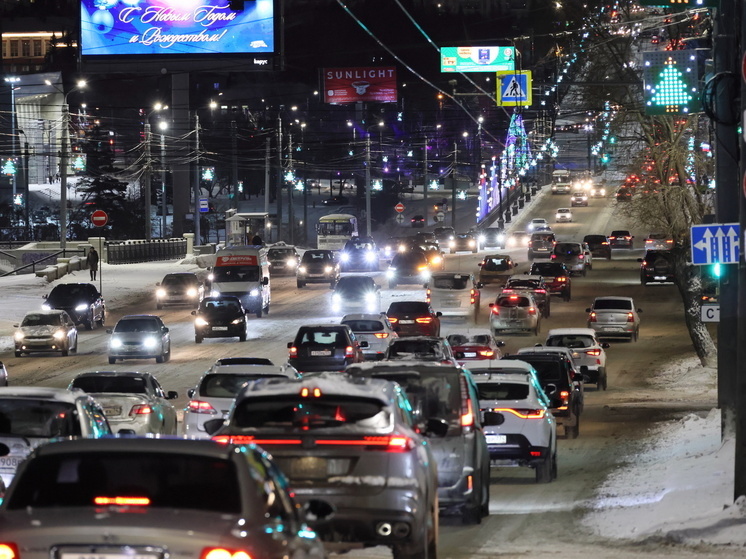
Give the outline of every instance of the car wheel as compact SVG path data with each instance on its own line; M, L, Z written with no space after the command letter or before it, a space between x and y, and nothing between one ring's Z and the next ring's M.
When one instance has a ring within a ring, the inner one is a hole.
M556 454L550 454L535 466L535 475L536 483L550 483L554 478L553 473L556 469Z
M647 283L647 278L643 275L641 275L641 285L645 286Z
M24 354L20 351L15 351L15 357L20 357Z
M639 338L639 329L637 330L635 330L633 340L635 342L637 342Z
M305 282L298 280L297 283L297 288L304 288L306 284Z
M165 360L165 356L166 355L162 354L158 356L157 355L155 359L156 363L163 363Z
M547 300L547 302L544 307L542 315L545 318L549 318L550 316L551 311L549 302Z
M610 251L607 255L607 260L611 260L611 253Z
M466 525L481 524L483 516L487 516L484 513L484 506L485 498L489 503L489 494L488 481L483 479L480 475L480 490L472 492L476 501L465 505L462 518L462 523Z
M163 305L159 303L159 304L156 305L157 310L161 310L163 309Z
M99 326L104 328L106 319L105 318L105 310L102 309L102 311L98 321L97 321Z
M116 362L116 358L112 357L109 357L108 359L108 363L111 364L115 364Z
M198 344L202 343L203 341L203 337L199 336L195 336L195 343Z
M84 325L85 329L89 331L93 329L93 321L92 316L91 318L84 321Z
M528 260L532 261L534 258L534 256L532 252L530 250L527 254L527 256Z
M264 314L267 315L269 314L270 305L268 303L263 309Z
M78 339L76 335L75 342L75 343L73 347L70 351L77 354L78 350Z
M433 559L437 557L437 547L438 537L437 530L438 524L437 513L433 511L428 515L428 519L424 528L425 533L411 539L412 544L396 544L392 546L392 555L393 559Z
M65 349L61 350L61 356L63 357L67 357L69 354L69 349L67 346Z
M599 376L599 378L597 384L597 389L601 389L605 391L607 388L607 374L603 368L603 374Z
M263 313L263 311L261 307L257 309L256 313L255 313L257 318L261 318Z

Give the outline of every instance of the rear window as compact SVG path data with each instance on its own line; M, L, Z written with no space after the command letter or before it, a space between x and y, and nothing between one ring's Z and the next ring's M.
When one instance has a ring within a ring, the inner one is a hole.
M348 339L343 331L332 329L301 329L296 338L295 345L319 345L333 347L346 347L349 343Z
M559 335L550 337L547 340L546 345L552 347L565 347L573 349L590 347L594 345L594 341L591 336L573 335Z
M216 361L216 365L273 365L273 362L269 359L265 358L251 357L231 357L229 358L221 358Z
M391 304L388 310L388 314L396 313L413 314L429 314L430 312L427 303L417 302L397 302Z
M397 358L402 359L411 358L415 359L428 358L439 358L443 355L441 349L437 341L433 340L414 340L403 338L402 339L394 340L389 347L388 354L389 358Z
M562 378L560 362L554 359L550 360L532 359L530 355L520 354L520 359L530 363L534 368L543 386L548 382L560 382Z
M25 437L51 438L61 436L81 436L81 431L76 406L71 403L57 401L24 399L0 399L0 435L4 434Z
M563 267L553 263L534 263L531 268L531 274L535 275L550 276L565 275L565 271Z
M486 271L506 271L510 270L510 263L509 259L505 258L486 258L482 269Z
M384 326L382 322L375 320L352 320L348 321L344 321L342 324L349 326L354 332L377 332L383 330Z
M502 297L498 299L497 303L499 307L508 308L526 307L530 306L530 302L528 298L524 297L515 297L512 296L508 297Z
M593 310L606 310L615 309L628 311L633 309L632 301L624 299L596 299L593 305Z
M553 242L555 239L554 234L538 233L540 234L532 234L531 240L534 241L549 242Z
M512 289L530 289L532 290L539 289L541 286L539 282L534 280L510 280L505 287Z
M607 242L607 238L605 236L599 235L596 235L592 236L588 236L584 237L584 242L591 244L597 244Z
M576 256L582 253L580 245L573 243L558 243L555 247L554 252L558 255Z
M440 289L463 290L469 288L469 276L454 275L452 276L434 276L432 279L432 287Z
M244 399L236 405L233 416L233 426L240 428L319 429L332 427L355 426L367 429L383 429L389 426L391 418L383 403L378 400L334 395L317 397L312 399L304 398L297 394L291 395L275 395L267 397Z
M284 378L283 375L253 374L223 374L217 373L204 376L199 391L200 395L204 397L225 398L233 398L245 383L261 378L276 377L280 377Z
M526 384L502 382L485 382L481 383L477 383L477 388L480 400L522 400L527 398L529 394L529 386Z
M128 393L141 394L146 392L146 383L145 379L141 377L97 375L98 376L90 376L80 377L73 380L72 387L81 389L87 393Z
M628 236L630 235L629 231L625 230L619 230L615 231L612 231L611 236L616 236L614 237L623 236Z
M241 513L241 493L234 464L225 460L202 456L175 454L163 452L139 452L135 454L98 451L94 453L43 456L35 459L17 481L17 488L8 504L8 509L64 507L92 507L96 497L114 497L121 496L144 497L150 500L148 508L189 509L230 514Z

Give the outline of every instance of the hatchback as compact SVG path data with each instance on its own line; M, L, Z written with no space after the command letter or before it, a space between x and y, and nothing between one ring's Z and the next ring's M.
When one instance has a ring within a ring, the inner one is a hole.
M414 336L419 335L440 336L440 320L441 312L434 311L430 304L426 302L412 301L397 301L390 304L386 314L395 331L400 336Z
M421 228L425 227L426 223L426 218L422 215L419 214L414 216L411 219L411 226L414 228Z
M442 511L460 515L464 523L478 523L489 514L489 496L490 490L489 457L480 417L477 411L479 407L478 394L472 376L467 370L449 365L412 361L383 361L375 363L366 363L350 366L346 372L354 377L370 377L394 381L400 384L409 398L418 425L429 426L434 422L447 424L447 431L444 436L437 436L429 439L435 458L438 474L438 502Z
M16 329L14 334L15 356L17 357L34 352L60 352L62 356L68 356L70 352L78 352L78 331L73 321L65 310L41 310L27 312L20 324L13 324Z
M546 347L565 347L571 350L572 358L577 370L582 374L584 382L596 384L598 389L606 390L608 382L606 368L606 357L605 349L610 347L608 343L597 340L595 331L589 328L558 328L549 330L545 343Z
M317 371L343 371L348 364L364 361L362 349L368 346L367 342L359 342L348 325L337 324L301 325L293 342L288 342L287 346L289 350L289 363L301 373Z
M609 296L596 298L591 306L585 310L588 314L587 327L593 329L598 337L626 337L633 341L637 341L639 337L640 321L639 313L643 310L635 307L634 301L631 297Z
M301 288L305 287L307 283L329 283L331 289L333 289L340 276L341 267L333 250L313 250L308 250L304 252L296 272L296 279L297 287Z
M170 273L165 276L161 282L156 283L156 307L159 310L168 305L181 305L190 306L197 308L205 293L204 285L195 273L189 272L181 272L179 273Z
M282 470L287 474L298 499L307 503L319 498L332 506L335 512L332 518L312 526L324 540L344 546L387 546L393 549L395 557L435 557L437 553L438 511L437 472L430 440L446 434L448 426L434 419L418 428L406 395L398 384L384 380L327 373L298 381L268 379L246 385L237 396L228 419L223 425L218 419L213 439L220 442L254 443L268 450Z
M545 218L534 218L528 223L526 230L531 233L544 230L550 229L549 224Z
M491 283L495 283L502 286L514 273L516 265L509 254L491 254L484 257L484 259L478 264L480 268L478 278L479 282L485 285Z
M435 309L441 312L441 316L473 317L475 321L478 320L481 297L481 283L477 282L472 274L445 272L439 272L432 275L426 294L426 300Z
M106 317L106 311L104 299L96 287L90 283L66 283L55 286L48 295L44 296L45 301L42 305L42 309L47 310L56 309L66 311L75 324L83 324L86 330L91 330L96 326L104 326Z
M137 358L141 359L154 358L158 364L171 360L171 342L169 329L157 315L128 315L121 318L112 330L106 330L111 336L109 342L108 358L109 364L113 364L118 360Z
M605 258L610 261L611 257L611 249L607 235L592 234L584 236L583 240L588 246L593 256Z
M392 340L387 349L384 357L384 361L411 360L419 361L438 362L443 364L458 365L451 347L447 339L433 336L414 336L410 337L405 337Z
M551 294L542 276L526 274L522 276L514 276L507 281L502 291L503 294L518 293L527 292L532 294L541 312L542 318L549 318L551 314Z
M634 236L631 235L630 231L626 230L614 230L608 237L610 246L613 248L627 248L632 249Z
M558 208L555 214L555 219L557 223L566 222L573 222L573 217L572 210L569 208Z
M513 331L528 332L538 336L540 329L540 310L532 294L527 292L507 293L498 295L496 301L490 304L490 326L494 336L504 332Z
M566 266L562 263L549 261L551 262L536 262L532 263L528 273L531 275L539 275L543 277L548 290L553 295L560 295L564 301L571 301L572 284L570 273Z
M370 359L379 360L383 358L390 342L399 336L394 330L385 313L369 314L371 313L361 313L359 314L347 314L342 318L341 323L350 327L357 339L361 342L366 341L369 345L363 349L364 359Z
M235 446L205 441L138 437L95 440L65 440L37 448L19 469L17 483L10 488L0 510L0 546L16 559L47 559L51 557L137 557L144 559L175 557L186 559L221 557L277 559L292 557L320 559L326 557L322 542L307 525L305 516L324 517L330 513L330 507L300 509L285 477L269 455L254 445Z
M528 243L528 260L533 260L536 256L549 258L552 253L556 244L556 238L553 232L538 232L532 234Z
M410 249L403 252L397 252L393 257L390 265L386 273L389 288L392 289L401 284L422 284L425 288L430 278L430 264L424 252L420 249Z
M440 227L436 227L433 232L437 241L444 246L448 246L448 244L455 236L455 231L453 227L447 226L442 226Z
M238 337L241 342L246 341L248 332L247 319L247 314L238 297L234 296L205 297L201 302L199 308L191 313L194 317L195 343L201 343L206 338Z
M279 276L280 275L294 275L300 262L300 256L295 246L281 242L273 245L268 249L267 254L271 275Z
M557 477L557 443L556 422L550 410L551 404L543 389L532 374L488 372L484 374L474 374L480 401L480 407L492 466L517 466L530 467L535 470L536 483L548 483Z
M366 276L346 276L339 279L331 295L331 309L334 314L342 314L351 312L376 313L381 311L381 299L380 286L376 284L372 277Z
M551 255L551 261L564 264L570 272L579 275L585 276L588 270L592 269L592 255L590 249L585 243L579 242L557 242Z
M664 233L651 233L645 238L644 245L645 250L655 250L664 251L671 250L674 246L674 239Z
M488 331L477 333L470 332L463 334L451 334L447 338L458 364L470 368L474 363L483 364L487 364L499 360L502 356L502 352L500 348L506 344L500 340L496 340L494 336Z

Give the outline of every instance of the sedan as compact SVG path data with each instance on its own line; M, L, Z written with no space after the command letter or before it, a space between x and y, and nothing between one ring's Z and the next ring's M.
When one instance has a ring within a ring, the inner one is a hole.
M114 329L106 331L110 334L108 360L110 364L114 364L118 359L141 358L154 358L158 364L170 360L171 354L171 342L169 330L158 316L152 315L128 315L121 318L117 323Z
M437 362L443 364L457 366L458 364L449 343L447 339L433 336L415 336L411 337L405 337L392 340L388 347L383 361L420 361Z
M170 273L165 276L161 282L156 283L156 293L157 309L159 310L168 305L183 305L197 308L205 293L204 284L199 279L195 273L189 272L181 272L177 273Z
M42 310L27 312L21 323L13 325L17 329L14 335L15 355L17 357L34 352L60 352L62 356L68 356L69 352L77 352L78 346L78 331L73 321L65 310Z
M16 481L6 494L0 512L0 546L8 559L47 559L51 557L101 558L134 557L149 559L172 557L191 559L220 557L230 559L257 557L272 559L295 557L318 559L326 557L323 545L314 532L308 528L304 515L323 521L330 513L330 506L312 506L302 512L288 486L288 481L268 454L253 445L236 446L205 441L139 437L94 440L84 439L66 440L38 447L19 468Z
M573 216L572 212L570 208L560 208L556 210L555 218L556 222L573 222Z
M354 312L375 313L380 312L381 302L380 286L369 276L346 276L339 279L331 296L331 311L338 314L343 314L347 312Z
M640 319L639 314L643 311L635 307L633 299L629 297L614 296L596 297L591 307L585 309L588 314L587 327L595 331L598 337L626 337L635 342L639 337Z
M91 330L96 326L104 326L106 312L104 300L97 288L92 283L66 283L56 285L49 294L44 296L45 301L42 305L42 309L46 310L57 309L66 311L75 324L83 324L87 330Z
M472 334L451 334L447 338L459 365L468 367L472 364L489 364L493 361L498 360L502 357L502 352L500 348L505 346L505 342L496 340L490 332L487 331L483 333Z
M195 318L194 324L195 334L195 343L202 343L204 338L227 337L238 337L241 342L246 341L248 332L247 319L247 313L237 296L224 296L208 297L203 299L198 310L190 312Z
M113 431L123 431L140 435L153 434L175 435L177 431L177 417L175 409L169 400L175 400L179 395L174 391L165 392L155 377L149 373L119 371L115 372L101 372L98 371L78 374L68 386L69 390L80 389L89 394L100 404Z

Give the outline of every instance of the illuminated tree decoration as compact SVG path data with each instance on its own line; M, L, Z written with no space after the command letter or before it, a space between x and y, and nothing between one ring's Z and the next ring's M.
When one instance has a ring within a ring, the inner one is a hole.
M2 174L9 176L14 176L17 171L15 163L12 159L8 159L3 163L2 170Z
M696 50L681 50L679 51L660 51L644 53L644 87L645 111L647 115L687 114L700 111L699 98L697 55Z
M77 172L81 172L85 171L86 167L86 163L85 154L80 154L75 157L72 163L72 168Z
M213 167L206 167L204 168L203 169L202 176L202 180L209 181L213 181L215 177L215 171Z

